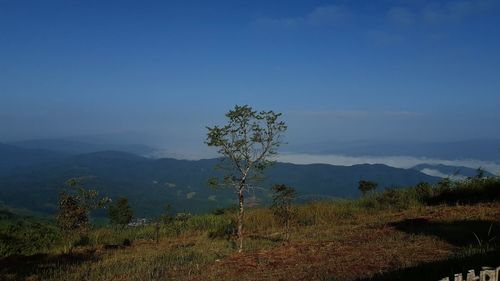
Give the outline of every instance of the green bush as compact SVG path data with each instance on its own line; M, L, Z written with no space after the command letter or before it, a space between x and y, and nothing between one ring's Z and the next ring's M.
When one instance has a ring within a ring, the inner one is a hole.
M431 205L440 204L472 204L482 202L500 201L500 178L496 177L492 178L471 178L461 181L453 182L452 184L444 185L438 185L438 187L433 190L434 192L432 196L426 200L426 203Z
M237 226L235 221L230 219L227 219L224 224L220 224L216 229L210 231L208 234L210 238L220 238L224 239L229 240L234 236L236 235Z
M30 217L20 216L14 214L6 210L0 210L0 256L19 255L31 255L37 253L50 251L62 240L58 230L57 226L52 222Z
M376 194L360 200L361 204L364 208L371 209L385 210L386 209L400 210L404 210L409 208L413 206L420 205L417 199L417 195L414 189L400 189L390 188L381 193Z
M426 182L422 182L422 183L417 184L414 189L414 190L416 194L416 198L417 198L419 202L424 203L430 199L433 196L434 192L432 185Z

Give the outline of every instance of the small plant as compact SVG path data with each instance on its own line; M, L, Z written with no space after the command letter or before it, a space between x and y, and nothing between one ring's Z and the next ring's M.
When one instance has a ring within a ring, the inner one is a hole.
M89 220L90 212L97 209L104 208L110 201L108 197L100 198L99 193L93 189L86 189L83 184L83 178L72 178L66 182L70 189L61 192L59 199L59 212L57 216L57 221L63 235L69 243L74 237L74 235L78 235L78 240L75 245L70 245L69 249L71 252L72 247L86 244L81 241L85 241L89 240L86 236L89 226Z
M287 186L283 184L277 184L272 187L273 195L273 203L271 207L274 215L278 220L284 227L285 241L289 243L290 237L291 222L295 219L296 213L293 208L292 203L296 196L296 191L291 187Z
M433 195L433 191L432 187L429 183L425 182L418 183L415 187L416 196L419 202L424 203L428 201L432 196Z
M375 182L371 181L360 180L359 183L358 188L361 192L364 197L368 192L374 191L377 187L379 185Z
M168 225L173 222L175 218L174 217L172 214L173 210L173 208L170 204L166 204L163 209L163 212L160 217L161 222L165 225Z
M209 238L222 238L227 240L231 240L236 235L236 231L237 227L236 222L234 219L225 219L223 223L215 229L209 232L208 234Z
M133 211L130 207L128 203L128 199L124 197L120 197L115 204L111 204L109 208L108 215L109 218L112 224L119 225L123 227L129 223L130 223L133 217Z
M486 236L482 240L474 231L473 234L478 244L479 248L483 249L484 251L488 251L494 248L495 248L494 242L497 238L497 236L494 236L492 235L493 223L491 223Z
M375 198L377 203L381 209L385 209L404 210L409 208L413 202L411 197L402 189L388 188L381 194Z
M450 190L452 186L452 182L450 178L449 177L445 177L447 178L444 178L438 182L438 188L442 191L446 191Z

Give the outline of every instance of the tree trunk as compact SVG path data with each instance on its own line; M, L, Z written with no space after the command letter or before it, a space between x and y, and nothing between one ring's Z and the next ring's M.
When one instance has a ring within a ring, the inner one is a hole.
M245 182L241 182L240 184L238 193L239 197L239 204L238 225L238 229L237 233L238 239L238 251L240 254L243 250L243 226L244 206L244 194L243 194Z
M290 223L289 219L287 219L285 225L285 242L288 243L290 239Z
M156 244L159 244L159 239L160 223L158 222L156 222L155 227L156 240Z
M290 204L287 204L286 209L286 213L287 213L286 217L285 226L285 242L288 243L289 243L290 239L290 230L291 220L292 208Z

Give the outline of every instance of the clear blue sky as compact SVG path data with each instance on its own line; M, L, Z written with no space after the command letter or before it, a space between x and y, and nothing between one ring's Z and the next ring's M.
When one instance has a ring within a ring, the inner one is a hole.
M325 1L210 1L68 0L52 1L0 0L0 141L73 135L133 132L145 136L144 142L160 143L167 140L203 145L205 126L222 122L223 114L235 104L249 104L258 109L272 109L283 113L290 126L289 140L299 142L331 140L376 139L456 140L480 138L500 138L500 0L439 1L435 0Z

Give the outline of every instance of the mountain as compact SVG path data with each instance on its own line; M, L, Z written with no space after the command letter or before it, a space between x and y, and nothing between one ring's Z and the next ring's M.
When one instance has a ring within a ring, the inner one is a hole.
M74 177L87 177L86 187L98 189L101 194L115 198L122 196L127 197L138 216L156 216L166 203L172 204L177 211L204 212L215 208L224 207L235 203L234 190L209 188L206 181L216 174L214 167L220 160L212 159L194 161L170 159L151 159L129 153L116 151L106 151L76 155L62 155L56 152L47 156L46 160L38 165L22 166L15 169L4 168L0 173L0 200L9 206L53 214L57 209L57 197L67 179ZM352 197L358 196L357 184L360 179L372 180L378 182L381 189L389 187L414 185L420 181L435 182L439 179L411 169L400 169L382 165L372 165L336 166L319 164L313 165L298 165L283 163L278 163L266 171L265 180L259 183L249 194L249 202L269 202L268 187L276 183L283 183L295 187L301 198ZM23 157L34 151L20 148L11 148ZM15 158L14 152L10 151L10 157ZM5 157L0 153L0 158Z
M99 142L87 142L78 140L61 138L62 139L45 139L27 140L10 143L9 144L17 147L30 149L49 150L69 154L79 154L88 153L111 150L118 151L122 151L143 156L149 156L155 153L156 149L140 144L110 144Z
M336 141L295 145L288 145L287 150L291 152L317 154L338 154L352 156L407 156L422 157L453 160L458 159L474 159L492 161L500 161L500 140L470 140L466 141L444 142L422 142L400 141L351 141L340 142Z
M59 152L41 149L24 149L16 146L5 144L0 143L0 174L6 174L16 169L23 168L38 166L48 163L52 163L68 156L63 153Z
M449 177L453 178L462 179L469 177L473 177L477 175L478 171L479 170L466 167L458 166L451 166L440 164L420 164L411 168L413 169L432 176L443 177ZM487 171L483 170L484 176L489 177L495 176L493 174Z

